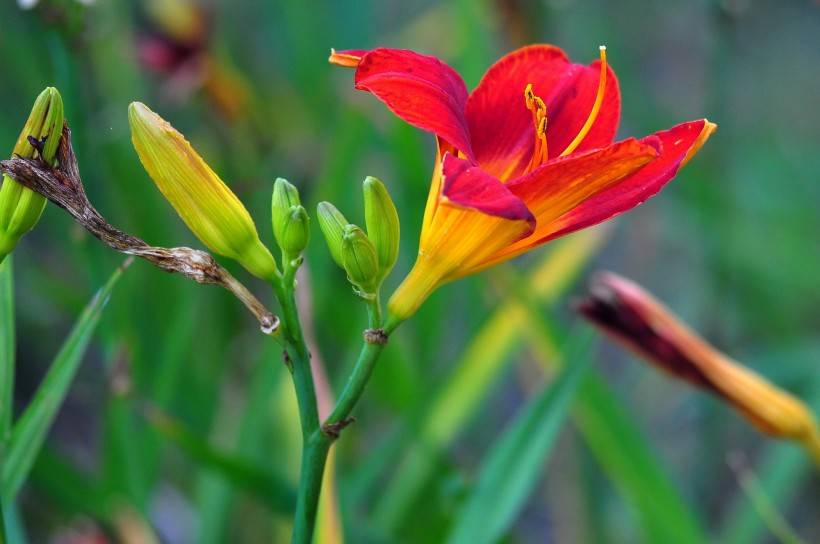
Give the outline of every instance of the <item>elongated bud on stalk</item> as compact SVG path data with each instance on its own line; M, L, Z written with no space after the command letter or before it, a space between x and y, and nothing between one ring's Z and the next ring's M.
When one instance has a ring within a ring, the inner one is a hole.
M300 198L297 188L282 178L277 178L274 184L272 197L271 212L273 233L277 243L284 252L291 254L295 253L286 250L284 246L285 233L291 221L291 216L295 207L300 206ZM296 253L297 255L306 246L302 246ZM305 245L308 240L305 237Z
M251 216L238 198L196 152L187 140L167 122L143 104L134 101L129 107L129 120L134 146L146 171L192 232L212 251L237 261L251 273L263 279L271 279L278 273L275 261L266 247L262 244Z
M23 158L33 158L39 156L47 163L53 166L62 131L64 120L63 102L59 93L55 88L47 87L36 99L29 117L20 134L11 155ZM21 237L35 226L39 219L45 206L46 198L24 187L5 174L0 192L0 263L12 251Z
M304 207L300 205L296 205L291 207L286 217L283 222L283 227L280 235L277 239L281 249L288 259L295 259L302 253L308 244L309 236L309 217Z
M345 267L342 255L342 243L345 229L349 223L342 213L332 204L328 202L321 202L317 207L317 216L321 230L326 240L330 254L335 262L341 267Z
M398 256L400 233L400 228L397 210L384 184L375 177L368 176L363 183L365 218L368 237L375 247L378 259L380 280L387 276L394 266Z
M353 284L364 294L369 295L375 294L379 286L379 267L376 249L362 229L354 225L346 225L344 232L341 249L343 264L349 280Z
M738 409L739 413L761 431L769 435L798 441L804 444L820 464L820 430L813 415L803 402L727 356L708 344L653 297L636 284L611 273L598 273L590 284L589 295L577 305L578 311L588 320L646 360L675 376L717 394Z

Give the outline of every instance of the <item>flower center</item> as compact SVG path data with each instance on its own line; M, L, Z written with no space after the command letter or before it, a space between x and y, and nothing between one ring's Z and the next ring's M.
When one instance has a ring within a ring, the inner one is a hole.
M527 109L531 111L535 136L534 151L528 169L532 169L548 161L548 151L546 131L547 127L547 110L545 102L533 92L531 83L525 87L524 94ZM566 148L560 153L559 157L565 156L573 152L580 145L591 129L598 115L603 102L606 86L607 67L606 54L606 47L602 45L599 49L600 53L600 74L596 97L587 119L578 133Z

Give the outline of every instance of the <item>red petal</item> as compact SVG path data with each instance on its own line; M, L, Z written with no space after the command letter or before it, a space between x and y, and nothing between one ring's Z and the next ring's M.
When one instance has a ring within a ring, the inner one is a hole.
M531 114L525 105L524 90L527 84L532 83L534 93L542 98L547 106L547 133L549 158L557 157L569 144L580 131L590 113L596 97L600 71L599 60L588 66L570 63L562 49L548 45L535 45L518 49L499 60L489 69L469 98L467 104L467 117L476 159L488 172L506 181L522 175L533 153L534 133ZM613 71L608 69L605 97L596 121L576 152L603 147L613 142L620 116L620 97L617 79Z
M661 154L653 161L635 173L591 197L556 221L551 232L543 241L550 240L599 223L631 209L658 193L677 173L681 165L690 159L717 127L704 119L678 125L668 130L656 133L640 140L644 141L659 140Z
M433 133L454 146L468 157L472 157L469 133L464 112L467 99L467 90L459 74L435 57L423 55L407 50L379 48L365 54L358 65L355 77L355 88L371 92L387 105L395 114L413 126Z
M451 203L461 207L474 209L485 214L512 220L520 220L529 222L533 228L535 224L535 218L521 199L516 196L501 182L478 167L472 165L467 161L456 157L448 153L444 158L442 167L443 179L442 197L447 199Z

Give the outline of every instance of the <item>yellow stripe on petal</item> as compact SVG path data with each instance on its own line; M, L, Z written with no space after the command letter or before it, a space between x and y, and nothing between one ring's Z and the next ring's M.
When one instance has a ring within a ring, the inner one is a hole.
M260 278L271 279L277 274L276 263L267 248L262 244L251 216L238 198L197 153L186 139L166 121L143 104L136 102L129 105L129 118L133 144L146 171L192 232L209 248L216 253L236 260L250 272Z

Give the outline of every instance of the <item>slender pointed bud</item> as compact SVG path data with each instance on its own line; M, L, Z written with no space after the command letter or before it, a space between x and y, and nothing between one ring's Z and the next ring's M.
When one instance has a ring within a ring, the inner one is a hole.
M362 229L354 225L347 225L345 228L341 248L342 258L349 281L357 287L363 293L369 295L375 294L379 286L379 267L376 249Z
M658 301L635 283L611 273L598 273L590 284L589 295L577 305L577 309L585 318L643 358L674 376L718 395L737 408L739 413L761 431L772 436L800 441L820 461L820 428L811 412L803 402L727 356L710 345L684 324Z
M294 205L290 209L285 219L282 221L283 225L281 233L277 238L279 245L286 257L291 260L296 258L303 252L307 245L309 240L309 217L304 207L300 205Z
M317 208L317 215L320 227L326 240L331 255L334 261L341 267L345 267L342 255L342 244L345 228L349 223L342 213L332 204L328 202L320 202Z
M384 184L375 177L368 176L363 183L365 218L368 237L372 242L376 249L378 259L380 280L386 277L392 269L398 257L400 233L399 217L395 206Z
M282 178L277 178L274 184L272 196L271 212L273 233L278 245L284 250L283 243L284 233L290 220L293 207L301 204L298 191L295 187L286 180Z
M53 166L62 131L64 120L63 102L59 93L54 87L47 87L36 99L29 117L20 134L11 155L23 158L33 158L39 156L47 163ZM45 206L46 199L37 193L23 186L5 174L0 192L0 262L16 245L21 237L35 226L39 219ZM35 142L29 141L30 136Z
M238 198L197 153L186 139L167 122L143 104L134 101L129 107L129 120L134 146L146 171L192 232L212 251L237 261L251 273L262 279L271 279L278 274L275 260L261 241L251 216Z

